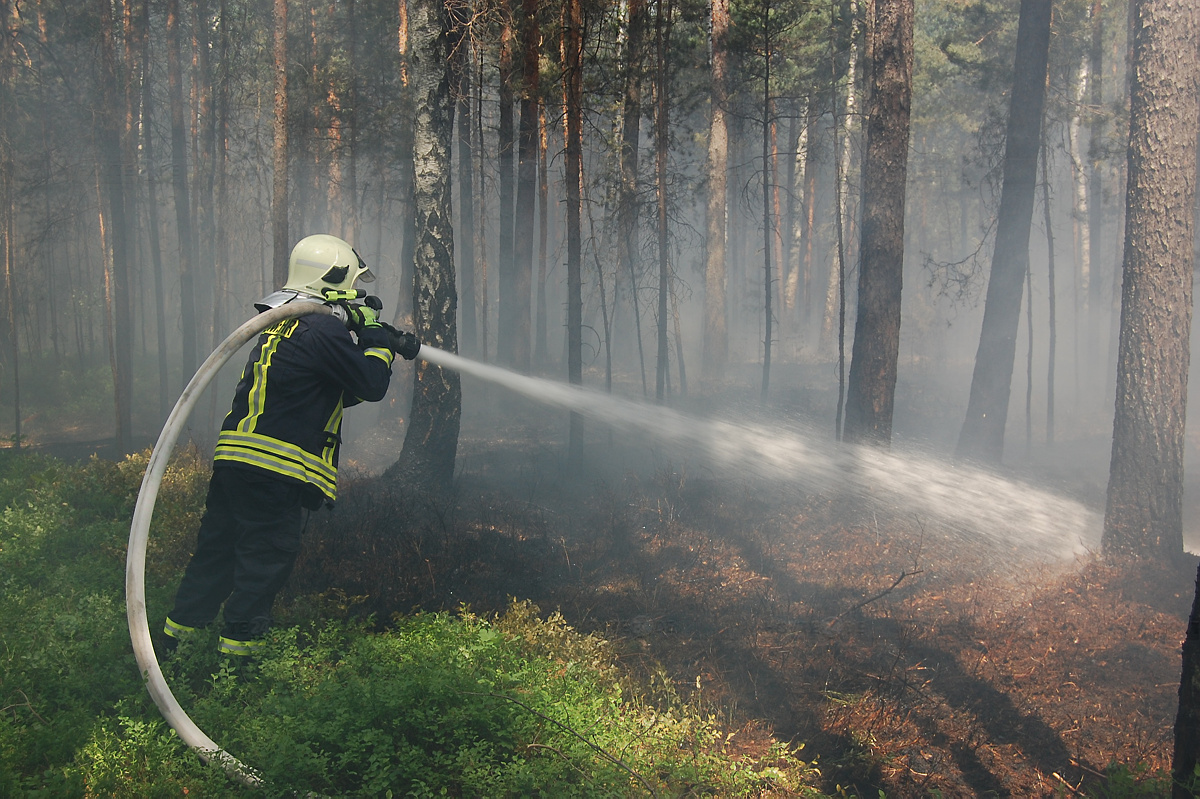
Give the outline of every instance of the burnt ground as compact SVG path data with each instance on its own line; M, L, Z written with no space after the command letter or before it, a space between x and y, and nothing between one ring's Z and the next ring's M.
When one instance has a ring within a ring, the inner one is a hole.
M533 599L546 612L558 609L578 629L601 632L615 642L622 662L635 675L666 673L685 696L698 691L748 748L774 737L805 744L805 756L817 756L829 793L840 785L861 796L1032 796L1073 795L1096 787L1110 764L1169 771L1181 649L1198 564L1191 555L1172 565L1106 563L1093 554L1051 564L1002 544L953 533L920 518L891 518L853 498L803 495L787 484L749 484L660 452L633 462L610 440L598 440L592 451L613 454L612 464L580 477L570 476L536 420L461 441L456 488L445 496L364 477L348 488L336 512L315 515L285 603L285 616L302 619L313 602L353 608L385 623L392 613L469 606L476 612L502 611L511 597Z

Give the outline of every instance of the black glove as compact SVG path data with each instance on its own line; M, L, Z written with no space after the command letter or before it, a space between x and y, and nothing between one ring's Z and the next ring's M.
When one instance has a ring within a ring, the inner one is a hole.
M355 332L361 349L378 348L384 348L395 351L393 344L392 337L386 329L380 325L377 325L369 327L365 327Z

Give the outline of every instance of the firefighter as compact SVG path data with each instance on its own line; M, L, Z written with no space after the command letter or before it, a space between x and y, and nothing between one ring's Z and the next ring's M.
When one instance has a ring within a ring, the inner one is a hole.
M343 302L337 315L313 314L284 320L263 332L250 356L218 437L211 480L194 551L164 627L166 649L174 649L181 636L210 624L225 605L218 651L235 656L251 656L269 627L272 603L291 571L300 545L303 511L333 505L337 495L337 469L343 408L365 401L380 401L387 393L395 354L413 360L420 346L415 337L379 323L377 302L363 307ZM355 281L370 282L375 278L351 245L331 235L318 234L301 239L290 253L288 280L282 289L254 304L260 312L291 302L331 302L353 297Z

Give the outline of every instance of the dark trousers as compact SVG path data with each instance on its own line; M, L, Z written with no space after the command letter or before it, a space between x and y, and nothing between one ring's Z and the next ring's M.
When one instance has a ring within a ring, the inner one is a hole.
M257 470L217 465L214 469L197 538L196 548L179 587L170 619L180 625L199 628L211 624L224 602L223 636L244 641L264 635L269 625L272 603L291 572L300 545L302 485Z

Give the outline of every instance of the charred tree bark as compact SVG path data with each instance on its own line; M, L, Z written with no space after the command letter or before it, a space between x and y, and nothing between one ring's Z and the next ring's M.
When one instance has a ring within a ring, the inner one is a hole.
M414 0L410 14L413 46L411 51L412 81L415 101L414 140L414 197L417 237L414 255L413 315L416 334L423 343L450 352L457 352L457 299L454 274L451 181L451 150L454 108L451 61L452 46L449 16L443 0ZM392 479L416 480L437 488L448 488L452 482L461 418L461 388L458 373L418 359L408 426L400 458L387 472Z
M1025 272L1027 268L1050 34L1051 0L1022 0L1018 27L1012 95L1010 102L996 240L985 302L984 319L975 362L966 417L957 443L957 457L988 463L999 463L1002 457Z
M862 168L862 224L857 317L848 384L844 440L890 446L899 349L904 243L904 218L912 85L914 0L877 0L873 30L871 85L868 95L866 150Z
M728 55L727 48L730 19L729 0L711 0L711 60L710 123L706 172L707 183L704 321L702 343L704 353L702 371L705 379L712 380L722 377L728 358L726 238L727 209L728 131L726 112L728 100Z
M1183 463L1192 296L1193 205L1196 197L1196 144L1200 113L1197 97L1198 56L1193 32L1200 26L1200 7L1187 0L1136 0L1133 49L1122 299L1113 441L1102 544L1105 552L1169 558L1182 554Z

